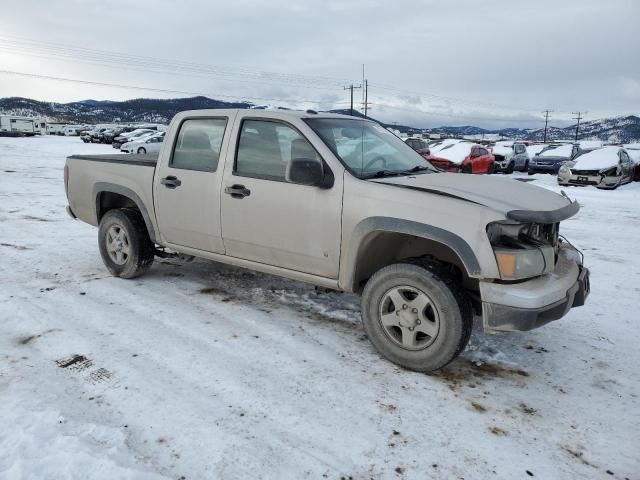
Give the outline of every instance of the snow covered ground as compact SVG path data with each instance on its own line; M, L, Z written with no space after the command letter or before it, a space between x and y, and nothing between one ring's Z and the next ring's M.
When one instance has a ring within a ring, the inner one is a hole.
M146 277L130 281L110 277L101 263L95 229L66 217L62 167L67 154L113 152L109 146L84 144L74 137L0 138L0 479L204 479L286 478L421 479L428 478L507 479L640 478L640 356L638 322L640 307L640 182L601 192L591 187L565 189L583 205L581 212L563 225L563 233L583 250L592 273L592 294L586 306L572 311L565 318L533 332L493 335L475 332L465 354L437 376L408 372L380 358L363 335L355 296L319 293L307 285L209 262L158 261ZM557 191L554 176L519 177Z

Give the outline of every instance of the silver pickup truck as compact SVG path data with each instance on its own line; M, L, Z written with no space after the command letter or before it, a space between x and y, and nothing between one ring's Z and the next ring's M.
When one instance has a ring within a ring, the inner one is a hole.
M203 110L183 112L174 117L158 156L137 155L71 156L66 161L65 176L69 215L99 228L99 251L108 270L117 277L134 278L148 270L156 256L174 255L200 257L306 282L324 288L361 294L363 326L374 347L387 359L416 371L430 371L443 367L463 350L470 337L474 314L480 316L486 330L530 330L562 317L573 307L583 305L589 292L589 271L583 267L582 255L560 235L559 223L579 211L578 203L551 192L513 179L437 172L424 158L379 124L366 120L312 111Z

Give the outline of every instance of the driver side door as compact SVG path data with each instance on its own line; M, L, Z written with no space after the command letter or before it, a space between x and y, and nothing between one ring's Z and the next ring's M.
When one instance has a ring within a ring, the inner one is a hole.
M238 118L235 128L235 150L234 161L226 162L221 199L221 224L226 255L328 278L337 278L339 268L342 204L342 178L336 176L334 186L328 189L291 183L286 180L287 165L292 158L322 159L312 144L297 127L284 121L256 117Z

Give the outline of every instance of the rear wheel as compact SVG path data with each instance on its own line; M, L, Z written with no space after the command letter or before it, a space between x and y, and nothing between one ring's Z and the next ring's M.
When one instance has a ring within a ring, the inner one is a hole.
M469 340L472 327L472 311L470 302L461 287L449 273L436 264L419 264L397 263L383 268L374 274L366 284L362 297L362 318L366 334L379 353L389 360L408 369L425 372L440 369L462 352Z
M145 223L140 212L136 209L127 208L110 210L100 220L99 235L99 247L101 256L105 265L112 275L128 279L138 277L147 271L152 265L155 254L155 248L149 237Z
M146 149L144 147L140 147L139 149L138 147L137 153L140 154L144 154L146 153Z

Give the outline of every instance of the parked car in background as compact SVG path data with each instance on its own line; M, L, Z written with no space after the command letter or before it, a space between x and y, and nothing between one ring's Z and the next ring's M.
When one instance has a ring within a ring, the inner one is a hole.
M530 158L525 144L521 142L501 141L496 143L492 150L495 161L496 172L513 173L514 170L521 171L527 171L529 164Z
M143 136L139 137L133 141L123 144L120 150L125 153L135 153L139 154L154 153L159 153L165 134L164 132L152 133L148 136Z
M626 144L622 146L624 147L631 159L634 164L634 181L640 181L640 143L635 143L631 144Z
M602 189L614 189L619 186L633 181L634 175L634 163L625 149L617 146L608 146L582 154L574 161L565 162L560 168L558 174L558 184L564 186L577 185L575 186L593 185Z
M442 171L480 174L493 173L495 170L495 164L493 156L486 147L469 142L463 141L445 144L442 148L435 150L432 148L430 155L427 156L427 160L437 168Z
M421 150L429 149L428 143L424 140L419 138L408 138L404 140L407 145L408 145L414 150L420 153Z
M93 143L93 140L95 136L101 133L107 129L106 127L97 127L93 129L85 132L81 135L81 140L86 143Z
M147 135L151 133L156 133L156 130L144 129L137 129L130 132L124 133L114 138L112 144L113 148L119 149L123 144L133 140L142 136L143 135Z
M528 170L529 175L537 173L546 173L557 174L559 169L563 163L574 159L581 151L579 145L573 144L563 144L561 145L551 145L544 149L530 160Z
M548 146L548 144L534 144L530 145L527 145L526 147L528 155L530 160L538 154Z

